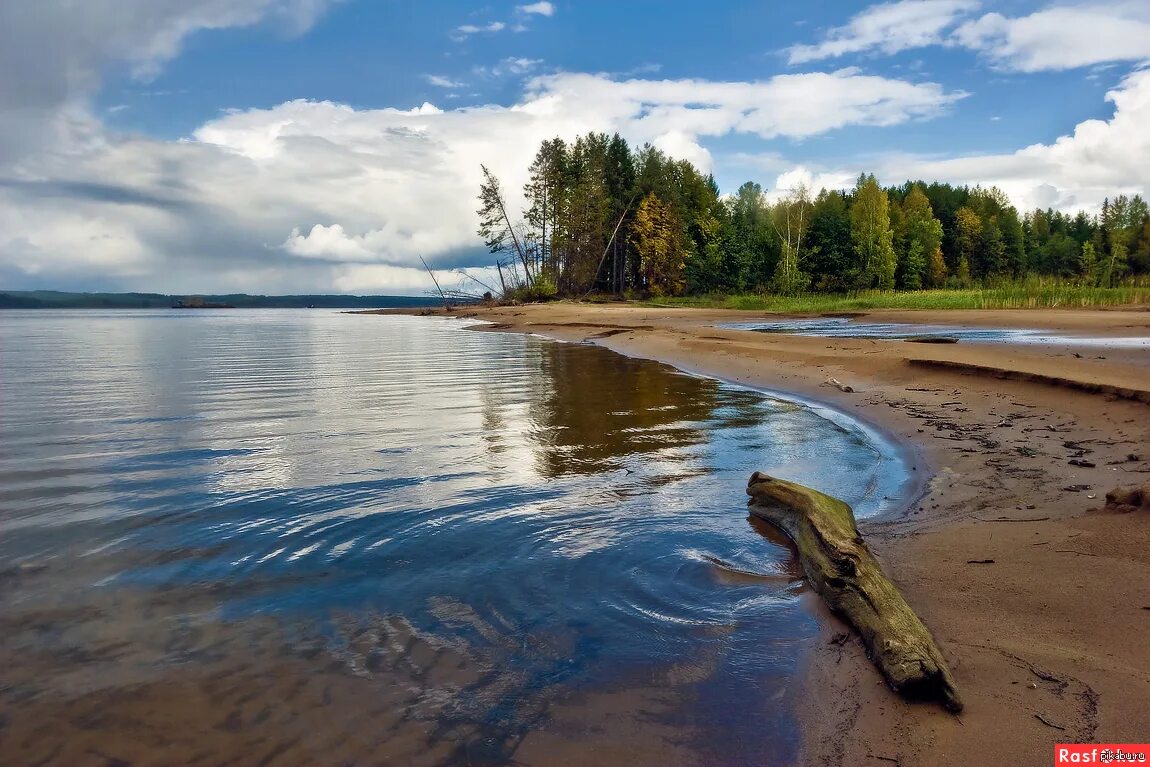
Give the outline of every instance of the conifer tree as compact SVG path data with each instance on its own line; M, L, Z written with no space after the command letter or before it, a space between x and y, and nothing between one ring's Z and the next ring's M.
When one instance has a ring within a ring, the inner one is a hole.
M1001 189L908 181L884 191L873 175L861 175L852 191L822 189L814 200L805 188L794 189L770 206L760 185L748 181L733 195L722 197L712 176L649 145L632 148L618 135L590 133L570 143L558 138L543 142L528 170L521 211L516 197L509 200L494 173L482 165L478 234L497 260L505 293L523 288L527 294L580 296L594 290L622 293L630 288L653 295L759 290L787 293L897 287L908 290L973 285L974 281L1039 273L1113 286L1128 275L1150 274L1150 211L1140 196L1107 198L1099 216L1048 209L1030 211L1022 218Z

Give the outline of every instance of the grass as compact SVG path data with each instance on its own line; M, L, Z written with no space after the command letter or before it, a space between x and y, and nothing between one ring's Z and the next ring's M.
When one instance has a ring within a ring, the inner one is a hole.
M789 313L818 313L888 309L907 310L1010 309L1046 308L1081 308L1150 305L1150 282L1142 280L1121 287L1103 288L1085 286L1054 280L1033 279L980 288L913 291L863 291L847 294L809 294L791 297L767 294L719 295L651 299L640 303L653 306L675 306Z

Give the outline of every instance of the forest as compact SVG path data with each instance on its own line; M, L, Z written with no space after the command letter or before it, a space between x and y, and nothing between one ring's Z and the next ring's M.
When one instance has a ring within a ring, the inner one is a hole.
M1142 197L1119 194L1106 200L1098 214L1069 214L1050 209L1020 212L1000 189L915 181L883 189L872 175L861 175L851 190L791 188L772 202L758 183L746 182L733 194L722 194L713 177L648 145L633 148L617 134L590 133L569 143L558 138L541 143L523 191L525 210L513 211L499 179L484 166L479 198L480 236L497 259L501 295L524 300L587 296L590 292L647 297L765 292L784 296L869 290L963 288L1040 274L1086 286L1113 287L1150 272L1150 213Z

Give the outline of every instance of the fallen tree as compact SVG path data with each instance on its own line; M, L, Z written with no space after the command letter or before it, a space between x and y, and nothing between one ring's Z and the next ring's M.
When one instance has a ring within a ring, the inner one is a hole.
M805 576L831 608L859 631L869 655L893 689L907 698L938 701L954 713L963 709L950 672L928 629L883 572L858 531L851 508L846 503L806 487L757 472L752 475L747 489L750 513L779 527L795 544Z

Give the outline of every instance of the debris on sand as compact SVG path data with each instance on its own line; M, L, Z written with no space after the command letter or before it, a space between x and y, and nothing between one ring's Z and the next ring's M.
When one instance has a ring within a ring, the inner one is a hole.
M959 338L951 336L928 336L914 336L903 339L905 342L912 343L935 344L958 344Z
M853 387L842 383L836 378L831 377L824 381L823 385L834 387L845 393L852 393L855 391Z
M1115 513L1128 513L1137 511L1150 512L1150 481L1140 486L1119 487L1107 493L1104 511Z

